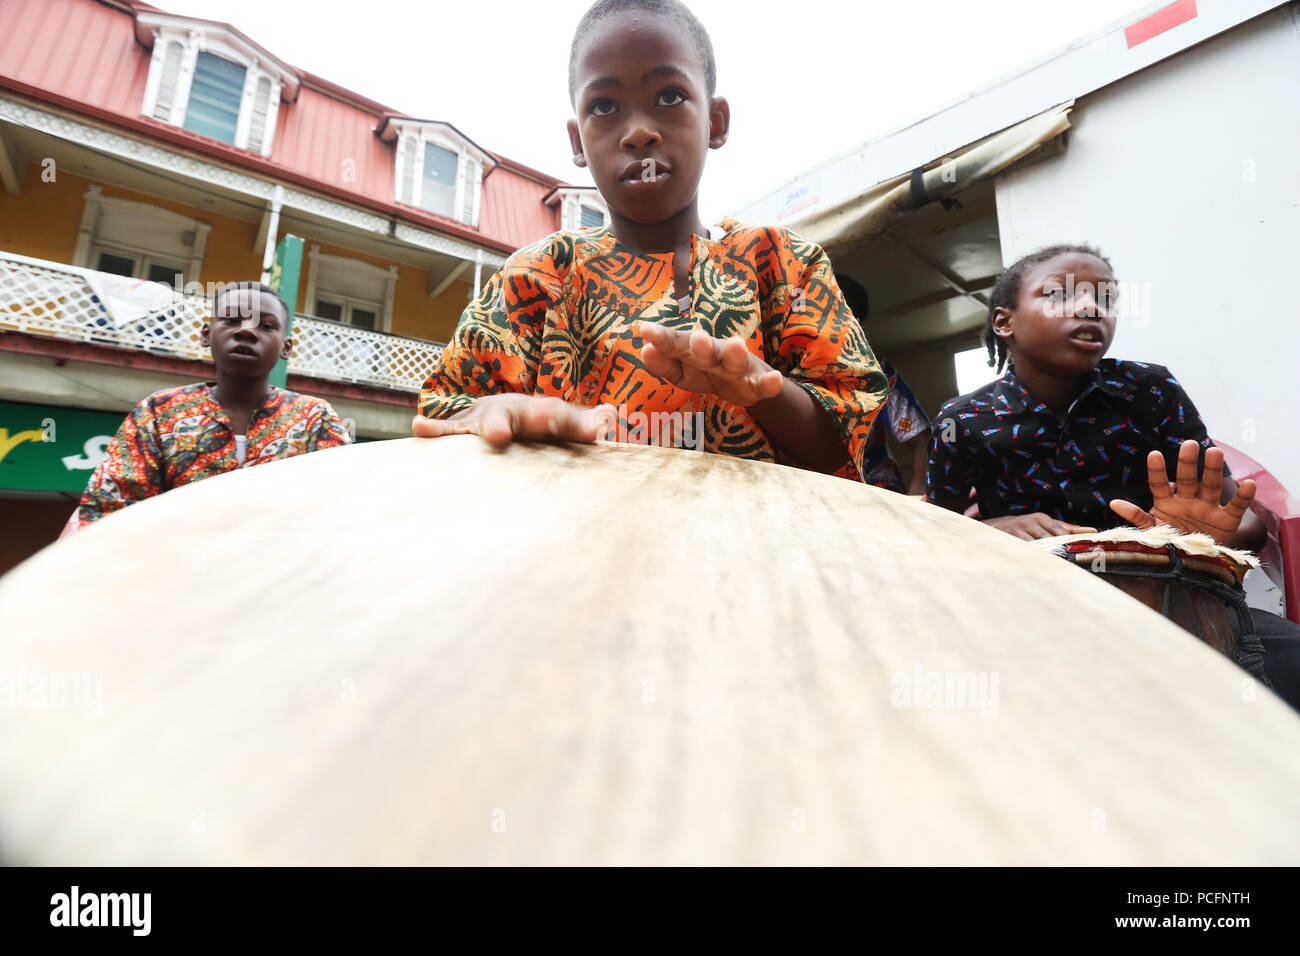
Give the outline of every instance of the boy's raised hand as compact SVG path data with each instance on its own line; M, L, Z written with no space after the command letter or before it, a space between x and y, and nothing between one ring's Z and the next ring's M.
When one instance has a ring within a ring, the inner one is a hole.
M1154 500L1150 514L1129 501L1118 499L1110 502L1111 509L1122 518L1143 530L1159 524L1171 525L1185 532L1208 533L1218 544L1229 544L1256 494L1256 483L1249 479L1242 481L1231 501L1225 505L1221 504L1223 481L1223 452L1216 447L1206 450L1202 481L1196 480L1200 447L1195 440L1186 440L1180 447L1174 488L1168 483L1165 459L1159 451L1151 451L1148 456L1148 482Z
M433 419L417 414L412 423L413 436L429 438L452 434L477 434L494 447L502 448L514 440L592 442L599 440L615 428L615 409L608 404L593 408L567 403L554 397L541 397L512 393L479 397L467 408L445 419Z
M698 329L690 332L672 330L658 324L641 322L640 331L644 341L641 356L647 370L680 388L716 395L724 400L746 408L758 402L779 395L782 390L782 375L748 350L743 339L736 336L726 339L715 338Z

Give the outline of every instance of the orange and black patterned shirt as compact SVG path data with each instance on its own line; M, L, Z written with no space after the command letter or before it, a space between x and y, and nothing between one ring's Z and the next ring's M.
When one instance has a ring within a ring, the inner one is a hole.
M690 267L689 311L680 308L674 291L673 254L641 254L624 245L606 227L556 233L513 254L463 314L453 336L419 395L419 413L442 419L470 405L476 397L507 392L552 397L583 405L613 404L618 413L617 437L635 442L651 436L645 423L666 414L700 422L704 432L691 447L750 459L789 463L746 409L713 396L677 388L647 370L640 359L639 323L648 320L680 331L700 328L719 339L739 334L756 355L809 392L831 417L850 455L838 474L861 481L871 425L888 392L887 380L836 284L830 260L820 247L780 228L746 226L724 219L721 238L693 237Z
M211 397L208 383L197 383L152 393L131 411L106 449L106 456L95 469L78 506L81 526L143 499L189 483L234 470L350 443L349 434L329 402L271 386L266 401L250 418L242 466L233 425L224 408Z

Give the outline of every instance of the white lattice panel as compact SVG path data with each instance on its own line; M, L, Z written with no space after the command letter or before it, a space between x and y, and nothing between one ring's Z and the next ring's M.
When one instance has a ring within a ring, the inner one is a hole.
M210 360L210 353L200 343L200 329L209 316L209 301L205 296L180 293L159 283L145 283L52 262L0 253L0 328L194 359ZM418 391L442 352L441 344L349 327L341 324L300 316L295 319L289 368L292 373L408 391Z

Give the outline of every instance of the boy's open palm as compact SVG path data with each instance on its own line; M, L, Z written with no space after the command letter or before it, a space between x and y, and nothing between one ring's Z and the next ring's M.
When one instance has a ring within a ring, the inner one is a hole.
M564 402L560 399L511 393L484 396L476 399L471 406L445 419L432 419L417 414L412 423L413 436L429 438L452 434L477 434L494 447L504 447L514 440L530 441L565 441L590 443L601 439L615 427L615 410L609 404L591 408Z
M672 330L658 324L642 322L640 330L645 343L640 354L647 370L679 388L716 395L726 401L746 408L760 401L774 397L782 392L782 375L748 350L743 340L738 337L717 339L698 329L690 332Z
M1143 530L1165 523L1186 532L1208 533L1218 544L1227 544L1239 527L1256 493L1256 483L1248 479L1241 482L1233 499L1226 505L1221 504L1223 477L1223 453L1218 447L1206 450L1202 480L1197 482L1197 465L1200 447L1195 440L1182 442L1179 453L1176 485L1172 487L1167 479L1165 459L1159 451L1151 451L1148 456L1148 480L1154 503L1149 513L1130 502L1118 499L1110 502L1111 509L1122 518Z

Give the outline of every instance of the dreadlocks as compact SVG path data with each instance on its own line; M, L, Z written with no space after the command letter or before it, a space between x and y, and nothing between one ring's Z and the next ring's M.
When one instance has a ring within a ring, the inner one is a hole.
M982 334L982 340L988 352L990 366L1000 373L1008 364L1008 347L1006 341L995 333L993 325L995 311L1000 308L1014 310L1017 305L1024 273L1030 267L1064 254L1075 253L1093 256L1111 267L1111 263L1096 248L1083 244L1058 244L1042 248L1021 258L1003 272L996 282L990 299L988 316Z

